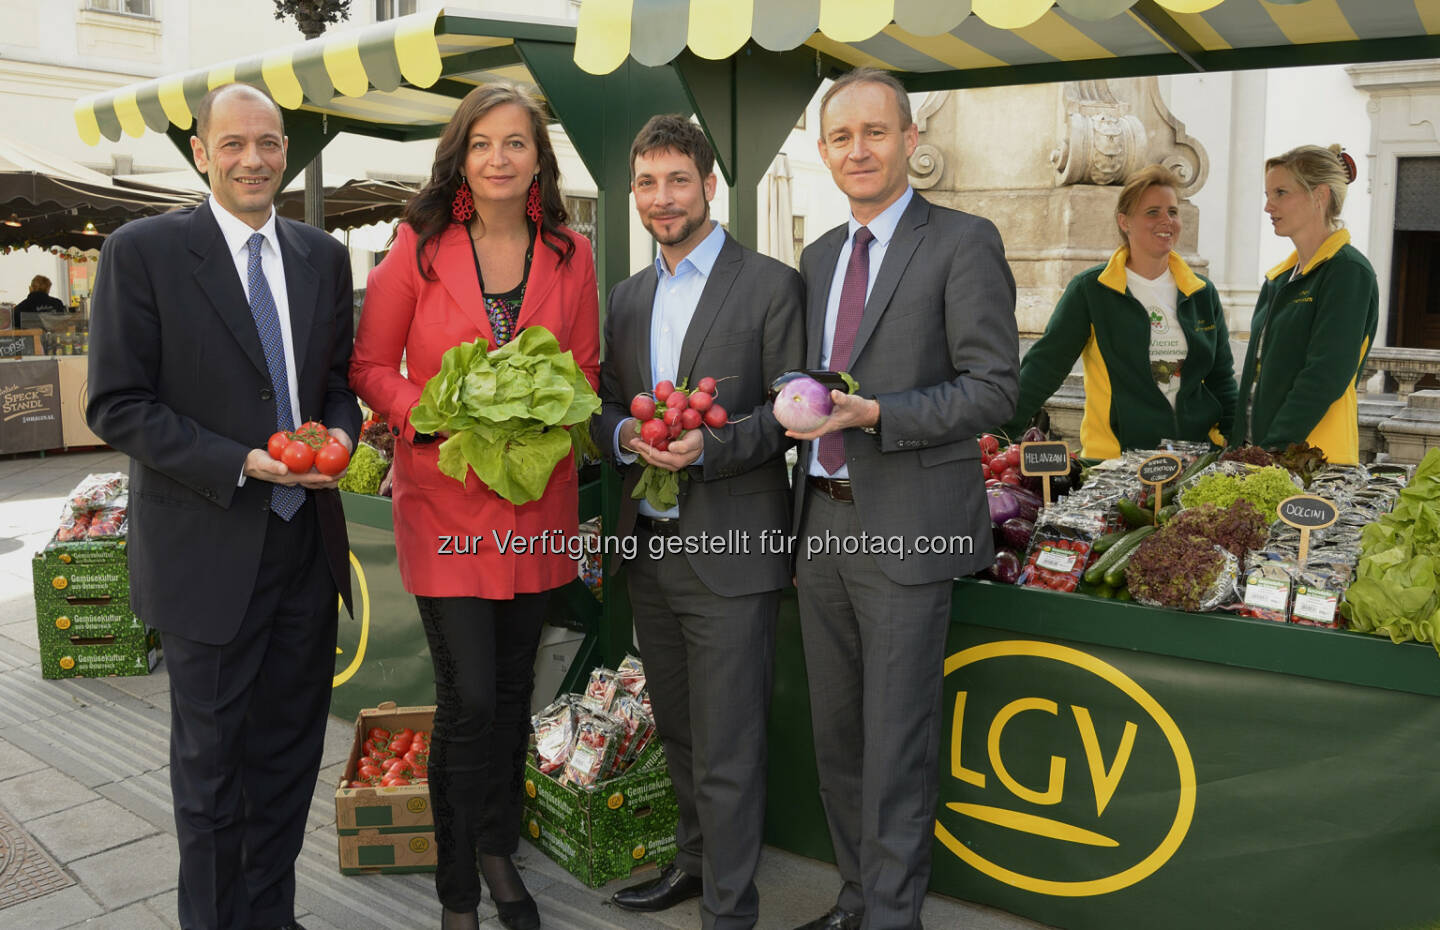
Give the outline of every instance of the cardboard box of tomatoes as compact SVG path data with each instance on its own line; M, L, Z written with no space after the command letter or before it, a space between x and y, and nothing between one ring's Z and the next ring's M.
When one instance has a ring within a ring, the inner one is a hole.
M592 887L630 875L636 868L653 863L663 866L674 858L677 806L660 740L652 740L627 772L588 788L564 783L539 771L532 759L527 759L524 784L525 828L533 843L573 875Z
M436 865L433 816L425 770L428 754L428 734L433 726L434 706L397 707L393 702L382 702L378 707L361 710L356 719L355 733L347 763L336 791L336 825L339 836L339 868L345 874L433 871ZM383 762L394 759L403 760L410 754L409 762L391 764L405 768L406 774L389 778L390 784L380 784L378 778L368 778L362 771L365 759Z

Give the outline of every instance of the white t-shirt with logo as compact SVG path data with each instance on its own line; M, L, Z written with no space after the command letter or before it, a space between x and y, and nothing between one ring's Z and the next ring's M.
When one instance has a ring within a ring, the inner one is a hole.
M1179 390L1182 365L1188 353L1188 344L1177 317L1177 287L1173 276L1168 267L1157 279L1147 279L1131 269L1126 268L1127 285L1131 293L1144 307L1150 322L1150 336L1149 355L1151 371L1157 385L1173 407Z

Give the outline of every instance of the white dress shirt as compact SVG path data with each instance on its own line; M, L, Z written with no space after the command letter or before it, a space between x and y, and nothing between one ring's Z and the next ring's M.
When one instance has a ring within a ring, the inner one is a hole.
M862 225L867 227L874 238L869 244L869 261L866 294L867 301L901 217L913 197L913 189L908 186L898 199L867 224L860 223L851 215L848 223L847 236L837 259L828 296L819 363L822 369L829 368L839 304L845 276L851 256L855 233ZM842 466L833 476L818 463L819 441L811 443L808 474L837 480L848 479L848 466Z

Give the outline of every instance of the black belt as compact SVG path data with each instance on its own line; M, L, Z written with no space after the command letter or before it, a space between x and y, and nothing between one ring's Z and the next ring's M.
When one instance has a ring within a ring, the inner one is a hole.
M657 518L642 514L636 514L636 526L655 534L674 534L679 532L679 517L665 517Z
M811 475L807 479L809 486L823 493L836 502L853 502L854 498L851 483L848 479L833 479Z

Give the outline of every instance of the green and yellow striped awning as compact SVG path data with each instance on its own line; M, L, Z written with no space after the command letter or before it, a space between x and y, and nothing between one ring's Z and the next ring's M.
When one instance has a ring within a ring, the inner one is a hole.
M1440 0L583 0L577 31L574 61L588 73L611 73L628 57L651 67L669 62L687 49L699 58L724 60L750 42L773 52L808 46L833 67L872 66L904 74L912 87L962 86L1195 70L1221 70L1348 61L1440 56Z
M557 22L509 19L448 9L436 9L358 29L337 31L309 41L263 54L134 84L79 100L73 111L80 137L93 146L103 137L116 142L123 134L138 138L148 130L165 133L171 126L187 131L192 125L194 108L211 88L237 79L265 87L283 108L323 114L352 130L401 139L432 135L449 120L461 96L477 85L499 78L534 83L515 45L517 39L574 43L574 27Z

